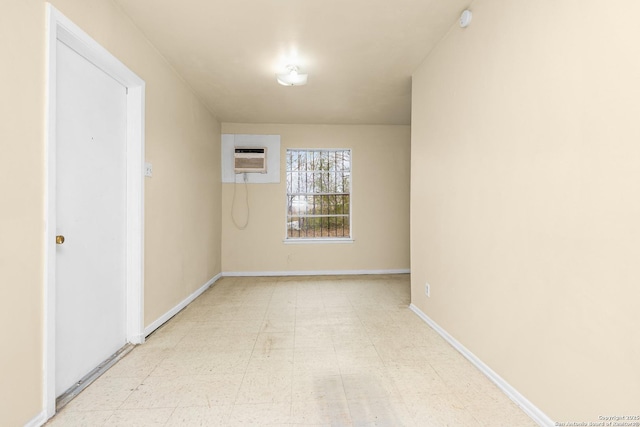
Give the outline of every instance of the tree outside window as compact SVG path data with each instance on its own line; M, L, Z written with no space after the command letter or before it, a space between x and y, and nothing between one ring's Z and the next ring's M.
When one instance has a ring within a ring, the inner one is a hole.
M350 206L351 184L351 149L288 149L286 157L287 195L287 239L334 239L351 238Z

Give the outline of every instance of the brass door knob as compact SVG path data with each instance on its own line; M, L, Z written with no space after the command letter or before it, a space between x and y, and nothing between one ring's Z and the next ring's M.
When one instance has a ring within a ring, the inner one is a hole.
M57 235L56 238L56 244L60 245L64 243L65 241L65 237L62 235Z

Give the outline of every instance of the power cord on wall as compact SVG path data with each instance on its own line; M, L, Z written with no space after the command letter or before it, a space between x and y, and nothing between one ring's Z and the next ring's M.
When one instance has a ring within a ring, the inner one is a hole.
M246 222L241 226L237 223L234 216L234 212L236 195L237 180L234 176L234 186L232 203L231 208L231 217L232 221L236 228L240 230L244 230L248 226L250 217L250 212L248 190L248 177L246 171L243 175L243 179L245 186L245 190L247 211Z

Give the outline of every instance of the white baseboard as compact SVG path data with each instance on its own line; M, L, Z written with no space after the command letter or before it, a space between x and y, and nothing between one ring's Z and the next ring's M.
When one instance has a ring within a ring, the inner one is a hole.
M409 308L415 313L478 369L485 375L531 418L541 427L549 427L556 426L554 422L538 408L515 389L477 357L417 307L412 303Z
M44 410L41 412L32 419L26 423L25 423L24 427L39 427L46 423L47 419L46 413Z
M199 296L218 280L222 277L222 273L220 273L215 276L177 305L171 309L148 326L144 329L145 338L157 329L174 316L180 311Z
M410 269L392 269L390 270L323 270L301 271L266 271L244 272L223 272L222 277L261 277L284 276L311 276L334 275L373 275L396 274L410 274Z
M144 343L145 336L149 335L144 332L146 331L143 331L143 334L139 335L134 335L131 337L130 337L128 342L131 344L140 344Z

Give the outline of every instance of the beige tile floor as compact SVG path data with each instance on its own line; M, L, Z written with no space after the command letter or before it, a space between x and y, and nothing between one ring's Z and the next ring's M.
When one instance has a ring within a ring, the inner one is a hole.
M409 275L381 276L254 278L224 278L152 335L83 392L46 425L52 426L476 426L536 426L530 419L483 375L408 309L410 298Z

